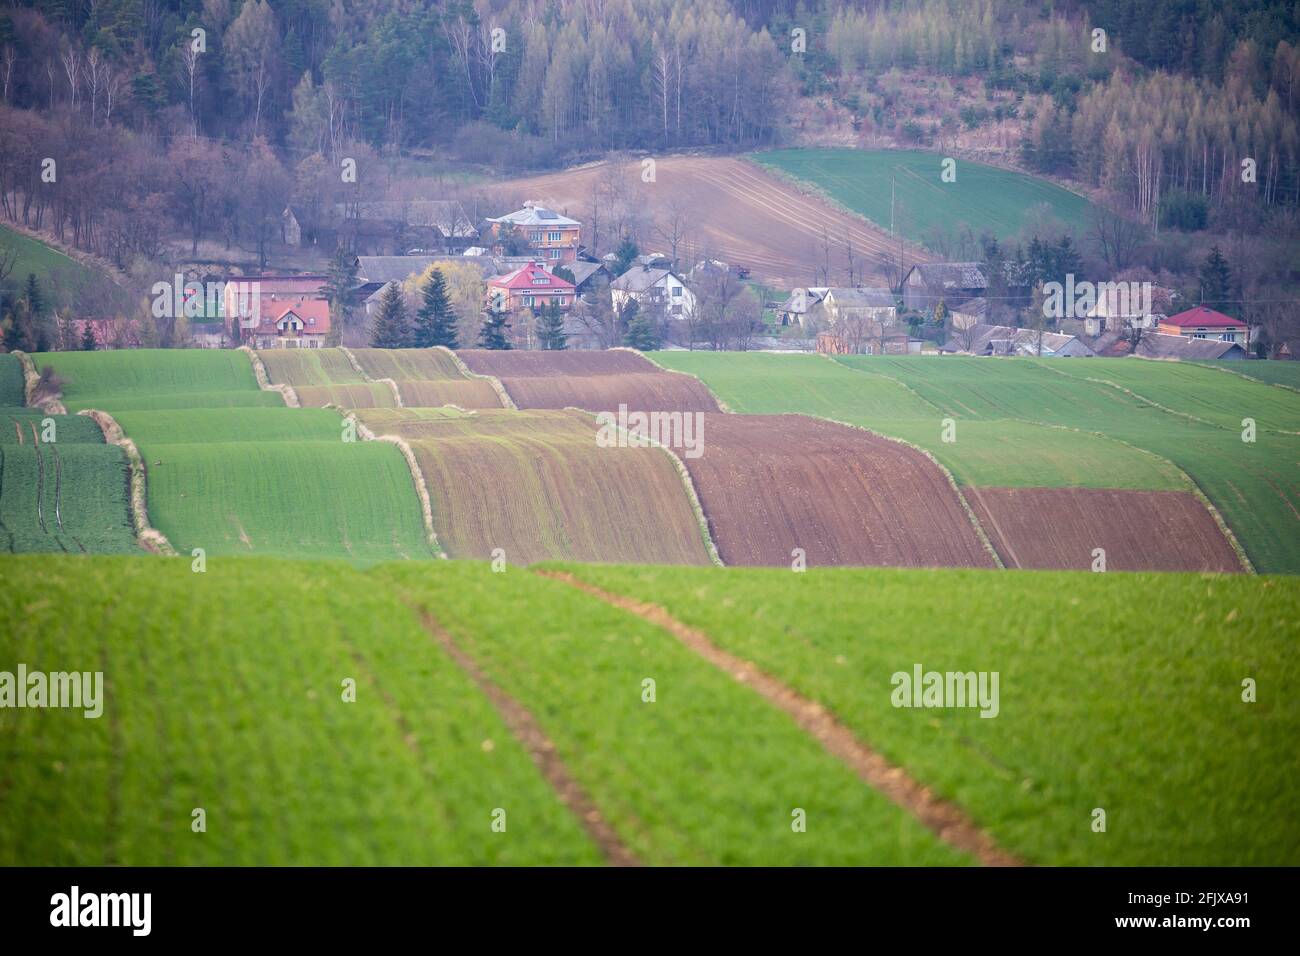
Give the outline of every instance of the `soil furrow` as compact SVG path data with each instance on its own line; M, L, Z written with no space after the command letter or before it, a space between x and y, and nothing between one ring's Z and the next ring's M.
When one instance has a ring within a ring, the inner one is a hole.
M970 854L985 866L1025 866L1019 858L999 847L989 834L980 829L959 807L935 795L932 791L857 738L851 730L820 705L750 663L716 646L707 635L678 621L663 608L605 591L566 572L540 570L536 573L570 585L669 632L702 658L751 688L790 717L831 754L845 763L865 782L912 815L952 847Z

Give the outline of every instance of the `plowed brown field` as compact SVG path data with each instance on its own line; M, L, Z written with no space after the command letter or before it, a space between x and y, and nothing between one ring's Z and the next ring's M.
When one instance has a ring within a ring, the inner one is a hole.
M399 435L409 442L429 490L438 542L452 558L490 559L499 547L511 565L555 559L632 563L707 564L709 559L695 514L677 468L666 452L655 448L600 448L596 443L597 426L591 417L579 411L484 411L462 415L447 409L363 409L358 417L377 434Z
M1063 488L967 488L967 499L1006 566L1015 568L1091 570L1094 549L1104 549L1106 570L1147 571L1243 571L1237 555L1200 499L1188 492Z
M832 565L995 567L994 560L982 543L945 474L916 449L853 428L799 415L742 415L706 414L702 458L684 459L693 480L720 555L726 564L790 566L793 548L803 548L809 567Z
M498 377L518 408L546 409L581 408L594 412L617 412L621 403L631 411L652 412L656 411L715 412L720 409L709 390L693 376L663 370L636 353L624 350L596 351L500 351L468 350L457 353L473 372Z
M628 202L644 207L653 223L646 228L648 238L667 223L669 201L686 211L688 231L685 254L692 261L708 256L751 269L755 277L784 288L815 283L814 269L826 259L825 245L829 242L832 273L846 269L849 247L859 269L864 265L883 279L882 263L898 256L898 242L866 221L799 190L748 161L739 158L670 156L656 159L655 182L641 182L641 163L630 163L612 173L607 163L501 183L492 188L514 199L534 200L580 220L587 217L592 195L607 177L614 175L628 194ZM908 262L928 261L929 257L909 247Z

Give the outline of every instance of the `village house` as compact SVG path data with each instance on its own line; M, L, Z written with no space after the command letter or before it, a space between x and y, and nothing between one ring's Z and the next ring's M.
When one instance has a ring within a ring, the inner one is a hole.
M1221 339L1203 338L1148 332L1142 336L1132 354L1142 358L1165 360L1196 361L1223 360L1243 360L1247 358L1246 350L1239 344Z
M1154 285L1150 287L1150 303L1139 301L1145 296L1133 295L1127 287L1132 283L1103 283L1098 286L1097 300L1085 317L1085 333L1089 336L1101 336L1108 332L1124 332L1131 329L1154 330L1171 308L1179 294L1174 290Z
M634 265L610 284L613 309L620 314L634 299L642 311L669 319L686 319L694 316L696 308L696 298L680 277L668 268Z
M1202 305L1160 320L1157 332L1164 335L1176 335L1194 339L1212 339L1237 344L1244 348L1249 344L1247 340L1248 326L1244 322Z
M612 275L603 262L596 262L580 259L563 266L575 279L576 294L580 297L592 292L608 286L612 280Z
M244 330L244 342L255 349L288 348L320 348L324 346L330 331L330 310L328 301L315 298L302 298L293 302L276 301L271 310L262 314L261 322L254 328Z
M237 341L247 337L243 334L251 331L251 324L258 319L263 325L269 317L281 315L287 305L312 300L323 302L328 310L325 288L329 278L322 274L265 274L267 275L224 276L222 290L223 314L231 339Z
M792 326L796 325L803 327L810 311L820 304L829 287L801 287L793 289L790 295L778 308L778 312L782 326Z
M1060 333L996 325L976 325L955 332L952 338L940 347L940 352L990 356L1092 357L1097 353L1078 336Z
M577 258L580 242L581 223L532 202L526 202L523 208L500 217L486 219L482 232L484 239L491 238L494 252L503 253L507 251L503 241L510 234L517 236L525 243L533 256L552 265L573 263Z
M521 311L541 310L554 303L566 311L571 308L575 297L574 285L548 271L542 262L533 261L505 275L493 277L487 283L487 307L490 311L515 313Z

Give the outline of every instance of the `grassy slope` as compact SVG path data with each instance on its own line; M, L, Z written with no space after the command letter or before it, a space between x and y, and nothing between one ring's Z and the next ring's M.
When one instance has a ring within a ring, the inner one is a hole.
M128 467L125 454L120 447L90 442L60 442L36 446L30 440L24 445L0 443L0 552L136 553L137 549L128 503Z
M20 284L25 283L28 275L34 272L43 286L48 286L56 277L61 280L68 278L79 284L93 279L96 273L88 267L54 248L31 238L4 225L0 225L0 247L7 247L17 250L18 257L9 279Z
M749 865L956 863L962 859L857 778L785 717L748 690L695 656L666 633L564 585L514 570L494 575L486 566L455 563L433 575L413 567L384 568L381 573L437 617L496 681L537 716L572 773L592 795L623 840L644 862ZM806 834L791 832L791 811L803 807L810 820ZM656 681L656 702L642 702L642 680Z
M0 402L11 401L13 405L0 405L0 552L132 553L137 550L128 502L128 473L125 453L118 447L105 445L100 428L88 417L72 415L50 415L38 409L22 407L21 370L17 358L0 354ZM36 447L37 438L53 440Z
M657 603L723 646L827 705L866 740L968 810L1007 847L1040 864L1300 864L1300 832L1291 809L1300 779L1292 751L1300 725L1300 667L1292 650L1299 635L1300 586L1288 579L1215 578L1187 575L988 574L968 571L825 570L798 575L772 570L573 567L579 576L610 590ZM972 711L893 708L891 675L920 663L928 670L999 671L1001 714L989 720ZM1249 675L1271 690L1255 704L1242 703L1240 683ZM1108 812L1107 833L1090 832L1091 812L1097 806Z
M125 350L102 352L61 352L36 355L34 359L38 367L49 364L64 381L64 403L71 412L95 407L111 412L132 409L161 409L230 406L283 406L279 393L259 390L247 355L236 350L194 349L189 350Z
M812 149L785 149L754 154L755 161L815 185L839 203L886 228L890 226L891 178L892 173L898 226L911 241L924 242L935 228L950 231L963 222L977 230L986 229L1005 239L1015 236L1027 223L1035 207L1046 203L1051 216L1080 231L1086 226L1089 201L1047 181L1026 174L1000 169L968 160L957 160L955 181L947 184L940 179L943 154L906 150Z
M253 553L308 557L343 557L362 562L431 556L409 470L398 449L386 443L343 442L342 419L335 413L324 409L224 408L122 412L118 421L137 442L147 465L150 521L181 551L203 547L209 556Z
M686 352L659 352L653 358L666 367L698 375L735 412L755 414L797 412L838 420L907 440L929 450L964 484L1011 486L1083 486L1163 490L1186 486L1175 470L1149 456L1095 436L1018 421L971 421L970 417L922 397L886 377L858 375L843 366L817 356ZM957 442L942 442L944 417L957 417Z
M69 710L5 710L0 730L0 865L567 864L597 862L598 854L481 694L432 641L390 591L340 565L256 561L211 562L206 574L191 574L189 560L0 559L0 617L14 626L0 629L0 658L39 670L103 670L108 690L104 716L93 720ZM491 833L491 813L496 807L508 808L508 833ZM207 812L207 833L191 833L191 811L200 806ZM341 681L356 680L356 702L341 701Z
M1187 472L1224 515L1259 571L1300 573L1300 484L1296 476L1296 462L1300 460L1300 437L1264 430L1267 424L1300 427L1300 396L1211 370L1128 359L1072 361L1048 360L989 360L965 357L855 358L841 360L855 369L900 381L949 413L972 423L1012 415L1099 432L1163 456ZM1259 415L1260 430L1253 444L1241 442L1241 408ZM1159 409L1151 401L1182 412L1212 416L1223 425L1200 422ZM1091 379L1117 379L1149 401ZM1214 410L1195 400L1201 388L1223 404Z

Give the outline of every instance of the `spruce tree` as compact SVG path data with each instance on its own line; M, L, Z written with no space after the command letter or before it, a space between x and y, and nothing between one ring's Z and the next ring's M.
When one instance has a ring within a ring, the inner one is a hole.
M81 350L86 351L93 351L97 349L97 345L93 329L91 324L88 320L84 323L81 338Z
M402 348L407 346L409 338L408 322L400 285L396 283L390 283L381 295L377 313L371 327L371 346L378 348Z
M1228 263L1216 244L1211 250L1200 273L1202 303L1224 305L1231 298L1232 278Z
M44 301L37 277L34 273L29 273L26 283L24 297L28 305L29 312L33 321L38 322L44 311Z
M441 270L434 268L429 279L422 287L423 303L417 312L412 332L412 346L420 348L442 346L451 349L458 348L456 317L451 308L446 289L445 279Z
M358 282L358 260L346 247L339 245L336 250L328 270L328 279L323 289L330 304L331 322L331 334L336 326L341 328L348 321L350 309L350 297Z
M643 351L651 351L657 349L660 344L659 334L653 319L650 314L637 310L628 323L627 331L624 342L627 346Z
M503 311L488 311L480 331L479 344L481 348L493 350L508 350L512 348L507 335L510 327L508 313Z
M564 330L564 315L557 302L553 298L541 315L538 324L538 338L543 350L564 350L567 346L567 336Z

